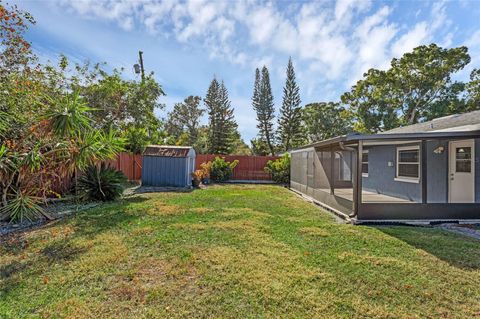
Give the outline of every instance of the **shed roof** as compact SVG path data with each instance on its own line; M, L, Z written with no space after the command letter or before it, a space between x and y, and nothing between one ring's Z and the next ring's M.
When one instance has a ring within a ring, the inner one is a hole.
M145 156L169 157L187 157L189 153L193 148L190 146L182 146L160 145L150 145L148 146L147 146L143 154Z

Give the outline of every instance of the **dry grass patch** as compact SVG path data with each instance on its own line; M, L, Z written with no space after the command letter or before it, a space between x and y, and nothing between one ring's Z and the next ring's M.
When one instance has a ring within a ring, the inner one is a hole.
M177 205L172 205L162 202L156 202L152 205L154 206L150 208L145 212L149 215L156 216L168 216L180 214L184 213L185 211L184 207Z
M338 255L338 259L342 261L348 261L349 263L360 264L366 264L372 266L393 267L397 267L399 268L407 266L404 261L397 258L386 256L376 256L366 253L360 253L344 252Z
M130 232L131 235L133 236L137 236L148 235L154 232L154 228L149 226L145 227L137 228Z
M204 230L208 228L209 227L208 224L192 223L175 223L170 226L179 229L197 230Z
M299 233L305 235L316 237L327 237L331 234L330 233L323 229L316 227L304 227L299 229Z
M271 214L258 211L248 207L246 208L225 208L221 214L223 216L229 217L232 216L252 217L267 218L272 216Z
M87 252L82 255L82 258L76 259L72 262L72 267L76 273L89 272L93 272L104 267L109 267L113 265L117 265L127 260L129 251L125 245L121 236L110 233L103 233L91 240L87 240L82 244L89 246L90 248Z
M133 273L127 276L116 276L111 279L109 285L110 287L107 294L113 298L120 301L136 304L146 304L154 302L159 298L164 298L167 296L175 296L188 293L197 283L199 276L194 266L190 264L181 263L177 260L166 260L151 258L147 258L138 262Z
M197 208L192 208L191 211L193 211L193 212L202 214L203 213L209 213L214 211L214 209L205 207L195 207Z
M48 309L40 312L40 318L54 318L58 317L58 314L61 313L63 318L70 319L84 319L97 317L93 311L91 304L80 298L76 297L72 297L60 302L54 304Z

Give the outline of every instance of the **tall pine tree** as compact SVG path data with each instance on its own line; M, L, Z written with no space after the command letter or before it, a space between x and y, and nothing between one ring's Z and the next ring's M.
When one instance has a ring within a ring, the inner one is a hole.
M287 151L291 148L300 146L304 141L304 136L301 123L302 119L301 107L300 106L301 101L299 92L299 88L296 82L295 73L291 58L290 57L286 71L287 75L285 86L283 90L283 102L280 111L280 115L278 123L278 135L280 147L283 151Z
M221 84L214 78L210 85L204 100L207 110L209 118L208 139L208 152L214 154L229 154L234 146L235 133L237 132L237 124L234 118L234 110L231 106L231 103L228 96L228 92L223 82Z
M258 69L256 69L254 91L252 99L252 105L257 114L257 120L258 122L257 127L259 130L259 136L261 140L265 141L271 154L274 155L275 150L274 147L274 129L273 125L274 119L274 106L268 70L265 66L262 68L261 77Z

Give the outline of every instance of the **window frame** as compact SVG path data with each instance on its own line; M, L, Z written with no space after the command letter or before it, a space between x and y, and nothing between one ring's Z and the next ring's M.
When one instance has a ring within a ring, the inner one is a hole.
M414 183L418 183L420 182L421 170L421 157L420 146L418 145L412 145L408 146L400 146L396 148L396 169L395 176L394 180L396 181ZM414 177L402 176L399 175L399 168L400 164L414 165L418 165L418 177ZM418 153L418 161L416 162L400 162L399 160L400 156L399 156L401 151L417 151Z
M361 165L362 171L361 169L362 177L369 177L369 156L368 158L366 162L364 160L364 154L368 154L369 155L369 150L362 150L362 160ZM363 171L363 165L366 164L367 164L367 171L365 174Z

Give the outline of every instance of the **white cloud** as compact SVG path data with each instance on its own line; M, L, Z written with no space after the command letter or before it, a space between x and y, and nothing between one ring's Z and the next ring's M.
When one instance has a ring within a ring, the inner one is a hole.
M470 56L471 56L471 67L474 68L474 67L479 68L480 66L480 29L473 34L465 41L464 45L468 47Z
M250 38L253 43L262 45L271 39L273 35L276 30L278 24L279 18L274 10L270 5L265 7L258 7L254 10L247 16L245 21L250 33Z
M369 8L371 4L371 2L366 0L337 0L335 7L335 16L336 20L347 19L348 21L351 17L353 11L357 10L361 12Z
M364 72L371 68L379 68L383 69L387 67L391 58L388 53L390 44L398 30L395 24L387 22L391 11L390 7L384 6L374 14L366 18L358 27L355 33L355 36L359 44L357 64L357 71L350 81L351 83L359 79Z
M402 56L406 52L410 51L414 48L422 44L425 44L426 40L429 39L428 24L424 21L416 24L414 28L410 31L403 35L396 41L392 47L393 56L398 57Z
M88 0L66 1L63 0L59 2L65 6L70 6L75 11L86 18L97 17L110 21L116 22L119 26L125 30L132 30L134 26L134 20L132 15L134 14L139 4L138 2L121 0L123 1L102 1Z

